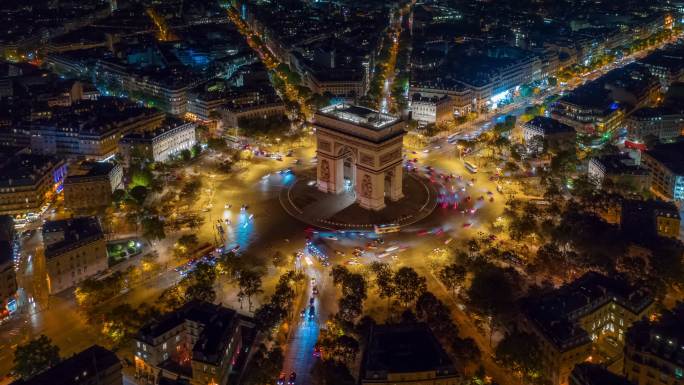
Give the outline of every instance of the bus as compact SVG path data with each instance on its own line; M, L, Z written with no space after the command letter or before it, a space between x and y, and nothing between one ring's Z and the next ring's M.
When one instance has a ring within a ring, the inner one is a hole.
M381 234L399 232L401 227L397 224L384 224L382 225L374 225L374 230L376 234Z
M467 161L464 161L464 165L467 170L473 174L478 172L478 168L474 165L471 163Z
M461 132L459 131L457 132L452 134L447 137L447 142L450 144L454 144L460 137Z

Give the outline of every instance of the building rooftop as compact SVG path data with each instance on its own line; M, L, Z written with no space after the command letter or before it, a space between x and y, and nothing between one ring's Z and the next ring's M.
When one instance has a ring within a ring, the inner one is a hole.
M416 93L412 95L411 100L413 102L436 103L435 104L443 102L446 102L450 100L450 97L446 95L436 96L424 96L419 93Z
M646 151L647 154L669 169L674 173L678 175L684 175L684 141L680 142L663 144L658 144L651 149Z
M363 361L362 378L368 379L385 378L390 373L408 373L433 371L437 372L437 376L452 375L456 374L453 364L428 327L424 324L415 325L380 325L372 328Z
M191 301L176 311L165 315L159 319L144 326L140 330L136 338L151 345L154 339L190 320L203 326L197 341L193 348L192 360L210 363L215 363L221 360L221 353L225 350L225 346L230 340L230 336L238 326L242 317L231 309L219 305L215 305L207 302Z
M627 331L626 337L627 345L641 351L647 351L670 362L684 366L684 304L680 303L673 309L663 311L656 321L649 321L643 320L636 323Z
M622 278L610 278L596 272L588 272L576 280L548 294L538 297L527 297L522 302L522 307L527 318L551 341L562 351L590 342L590 338L586 331L579 326L577 320L598 308L610 302L615 302L634 314L639 313L652 303L654 299L646 292L631 286Z
M60 254L70 249L86 244L103 237L102 229L99 221L97 217L92 216L90 217L80 217L76 218L45 222L43 226L43 236L53 233L59 233L63 234L63 239L45 246L45 257L50 258Z
M116 354L98 345L93 345L85 350L72 356L64 360L55 366L28 380L19 380L13 383L13 385L87 385L97 383L101 383L98 379L98 375L109 370L113 367L117 366L119 371L121 370L121 364Z
M607 369L600 365L584 362L575 366L570 376L576 381L570 381L571 384L586 385L632 385L632 383L624 377L611 372Z
M562 123L559 121L548 117L542 116L537 116L533 118L533 119L526 123L526 125L531 127L535 127L543 131L543 135L549 135L565 133L574 133L575 129L572 127Z
M402 120L401 118L387 114L365 107L347 104L335 104L330 106L322 108L317 112L319 113L338 120L344 121L367 128L378 131Z
M153 130L149 130L142 132L132 132L124 136L122 139L123 142L128 141L151 141L167 132L182 126L195 127L195 123L190 122L188 123L176 118L168 117L159 127Z
M605 174L610 175L648 175L648 170L636 164L635 161L626 154L608 154L596 158L592 158L592 161L597 162L604 170Z
M10 187L26 185L33 185L56 165L61 164L63 161L56 157L30 154L19 154L8 156L0 153L0 187Z
M104 177L108 177L110 172L116 167L116 164L109 162L102 162L84 161L69 167L68 171L68 175L64 183L68 183L72 181L77 181L85 178Z

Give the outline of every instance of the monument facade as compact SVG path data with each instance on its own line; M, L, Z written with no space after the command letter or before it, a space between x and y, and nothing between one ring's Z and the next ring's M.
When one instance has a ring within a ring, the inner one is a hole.
M324 108L315 113L314 124L316 131L318 164L317 169L317 186L320 191L333 194L350 193L355 194L356 202L365 209L380 210L385 207L385 198L395 201L403 198L402 183L402 155L404 130L405 124L401 118L363 107L346 104L336 104Z

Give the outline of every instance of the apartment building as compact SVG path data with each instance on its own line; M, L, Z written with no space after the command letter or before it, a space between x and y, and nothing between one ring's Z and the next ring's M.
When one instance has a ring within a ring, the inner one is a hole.
M679 201L684 199L684 142L675 142L677 143L659 144L646 151L642 152L641 164L650 171L651 181L651 190L666 200L672 200Z
M522 301L523 315L521 322L522 328L536 335L541 343L543 376L554 385L565 385L569 383L569 376L575 365L584 361L591 355L593 345L599 343L605 338L610 337L619 344L623 343L625 330L634 322L652 313L655 301L647 292L631 286L625 281L619 278L610 278L595 272L589 272L576 280L548 294L537 297L528 297Z
M644 320L637 323L627 331L624 358L624 374L631 382L637 385L681 385L684 381L684 305L680 303L673 309L663 311L659 316L649 320Z
M411 117L412 119L420 122L437 124L449 121L453 118L453 105L450 97L445 95L440 97L438 96L427 97L420 94L413 94L411 100L410 105L410 109L412 113Z
M67 172L67 167L64 160L51 156L24 154L0 154L0 214L23 215L30 213L38 213L62 188Z
M174 119L169 119L163 125L152 131L147 131L140 133L131 133L123 137L119 144L120 153L126 164L130 164L131 161L145 161L164 162L170 159L174 155L183 150L190 150L196 143L196 123L192 122L187 123Z
M75 211L101 209L109 206L112 202L112 192L116 189L121 187L123 176L123 169L121 165L110 162L92 162L84 161L70 166L68 170L68 175L64 183L64 202L65 208Z
M205 385L209 384L226 385L231 372L238 372L241 368L236 365L237 362L244 362L255 336L255 325L250 318L240 315L234 310L206 302L191 301L179 309L142 327L134 340L135 364L136 372L143 384L157 384L162 379L186 380L190 385Z
M123 385L123 380L122 363L115 353L99 345L94 345L63 360L54 366L27 380L19 380L12 383L12 385Z
M45 222L42 232L48 279L48 286L50 294L55 294L73 287L87 278L104 272L108 267L106 244L100 223L97 217L80 217L70 219Z

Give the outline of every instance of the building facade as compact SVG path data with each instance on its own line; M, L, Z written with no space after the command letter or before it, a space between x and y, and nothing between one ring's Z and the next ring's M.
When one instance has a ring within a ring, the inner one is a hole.
M593 344L609 336L619 345L623 344L625 331L632 323L652 313L655 301L648 293L631 286L621 279L609 278L596 272L589 272L573 282L543 296L524 299L523 304L523 318L521 322L522 328L536 335L540 343L543 371L542 375L554 385L565 385L569 383L569 377L576 364L583 362L591 355Z
M119 144L120 152L125 163L128 164L132 161L145 161L164 162L170 159L174 155L183 150L190 150L196 143L196 123L192 122L186 123L175 121L170 121L165 125L153 131L149 131L141 133L132 133L123 137Z
M651 149L643 152L641 160L642 165L649 170L651 178L651 190L666 200L672 200L679 201L684 199L684 143L661 144L657 145Z
M43 227L44 250L48 277L48 285L50 294L55 294L72 287L89 277L102 273L108 268L108 262L106 244L99 220L95 217L82 217L71 219L46 222Z
M651 320L644 320L634 325L627 333L624 358L624 374L633 384L640 385L660 384L667 385L679 385L684 383L684 361L682 357L684 350L684 305L680 304L673 309L663 311L657 319Z
M65 207L73 211L99 209L109 206L112 202L112 192L116 189L122 187L123 169L121 165L108 162L82 162L69 168L69 174L64 183L64 203Z
M160 319L144 326L135 338L134 344L136 372L143 384L157 384L161 378L186 380L190 385L227 385L230 373L239 370L234 364L250 349L254 337L255 326L251 319L237 314L234 310L206 302L191 301L179 309L164 316Z
M419 94L414 94L412 97L410 107L412 114L411 119L421 122L437 124L446 122L453 118L453 114L454 108L450 97L445 95L440 97L435 96L431 97L425 97Z
M67 167L64 161L58 158L50 156L23 154L18 154L7 157L0 157L0 214L23 215L30 213L38 213L55 195L61 191L67 172Z
M673 140L682 135L684 127L684 111L680 111L664 107L649 108L647 107L636 110L626 119L625 124L627 131L627 139L631 141L642 142L650 137L663 141Z

